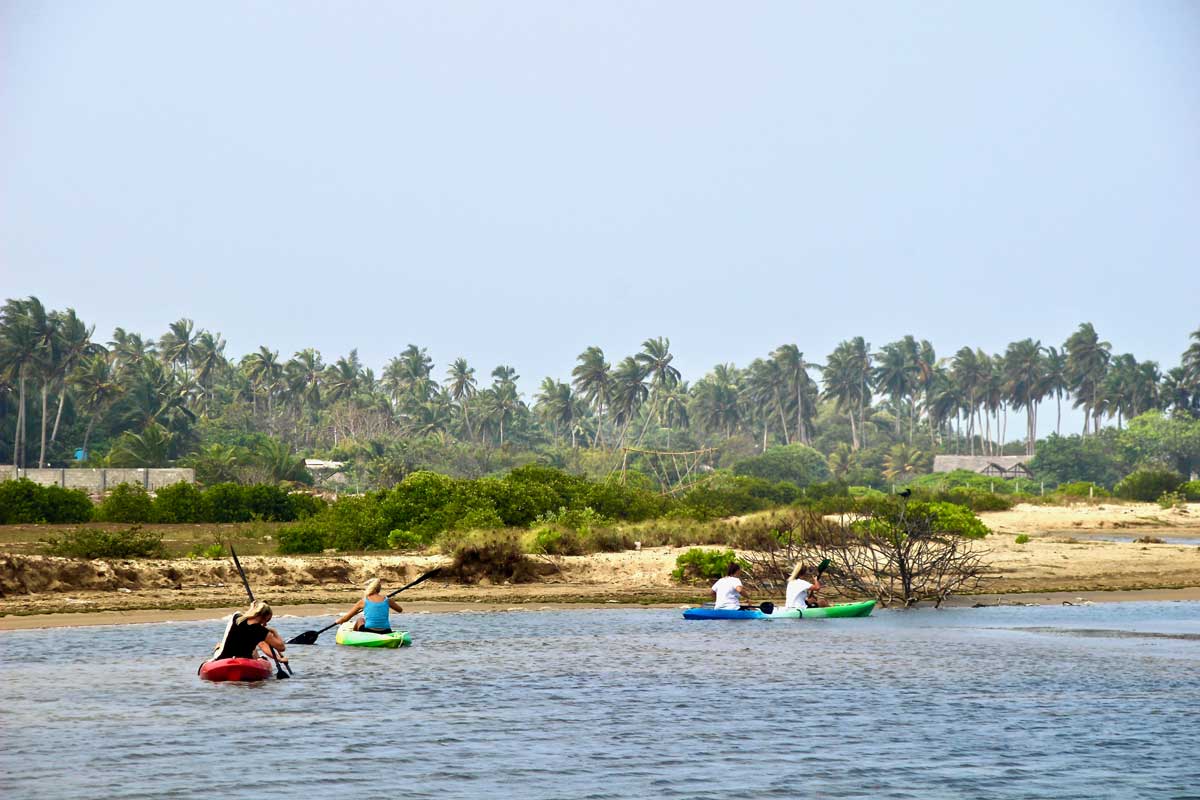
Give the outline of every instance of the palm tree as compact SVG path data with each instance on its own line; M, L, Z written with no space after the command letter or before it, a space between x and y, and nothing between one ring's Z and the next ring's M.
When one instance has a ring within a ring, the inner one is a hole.
M1029 338L1009 344L1004 359L1004 381L1005 389L1014 409L1026 409L1026 455L1031 456L1035 454L1038 404L1044 396L1046 387L1044 349L1040 342Z
M356 348L351 350L348 356L340 358L332 365L326 368L324 378L326 390L326 398L328 402L333 403L353 397L360 389L362 385L362 367Z
M0 366L7 380L16 382L18 386L18 413L13 446L13 462L14 472L24 464L26 426L25 405L26 393L25 388L27 379L36 362L39 349L39 338L36 322L29 310L29 305L37 300L32 297L27 300L8 300L0 311Z
M110 454L111 463L117 466L138 467L162 467L168 465L174 437L166 428L157 423L151 423L140 433L129 431L124 432Z
M194 355L195 340L194 335L194 322L186 318L182 318L170 324L168 332L161 337L159 343L163 360L170 365L173 373L177 364L182 364L186 376L189 372L189 368Z
M609 363L605 361L603 352L600 347L591 346L578 356L578 363L572 371L573 382L576 392L580 395L591 405L596 421L596 429L592 446L598 447L602 437L603 419L604 411L610 401L612 393L612 381Z
M1193 392L1200 392L1200 328L1189 335L1193 341L1182 355L1181 360L1184 381L1191 386Z
M849 471L857 467L857 456L850 446L843 442L837 445L828 457L828 465L834 480L843 480Z
M869 380L871 364L868 348L861 336L854 339L841 342L827 358L824 370L824 399L832 399L838 411L848 415L851 427L852 447L856 451L865 445L865 406L870 403Z
M781 374L786 383L786 391L795 402L796 426L796 437L800 443L807 445L811 443L812 421L815 415L818 392L817 385L808 374L809 369L822 369L819 365L805 361L804 355L795 344L785 344L773 350L771 357L779 366Z
M769 360L755 359L746 370L745 395L755 417L762 425L762 452L768 448L768 433L771 420L777 412L780 421L784 444L790 443L783 398L786 382L779 362L773 359Z
M625 357L614 370L612 377L612 407L614 424L621 426L615 448L622 447L629 427L650 394L645 381L647 375L642 365L633 357Z
M296 353L287 363L284 370L286 382L294 403L298 408L308 406L314 422L317 414L322 405L322 393L324 382L324 364L319 352L312 348L307 348Z
M74 309L68 308L64 313L55 312L60 342L58 369L55 377L58 385L58 405L50 438L52 446L57 439L64 403L67 393L68 378L85 357L102 350L99 345L90 341L95 327L88 327L78 317Z
M78 401L89 418L85 431L82 449L87 452L91 434L98 419L113 405L124 391L116 378L116 372L114 368L115 356L102 352L97 352L84 357L70 378L71 383L78 396Z
M116 356L114 366L118 371L122 371L139 368L144 361L155 354L155 349L153 343L147 343L140 334L126 332L123 328L119 327L114 330L113 338L109 343L110 351Z
M229 366L224 356L225 340L219 335L203 329L196 338L192 355L196 369L194 377L205 399L204 410L207 416L213 395L213 389L216 377Z
M1051 346L1046 348L1046 355L1044 364L1045 396L1053 395L1056 400L1056 434L1061 436L1061 402L1069 387L1066 356L1065 352Z
M733 364L718 364L711 372L694 385L688 413L705 429L711 432L720 431L728 439L743 419L742 396L742 375Z
M929 457L923 452L905 443L898 443L893 445L884 459L884 466L883 475L888 481L899 482L911 478L928 470Z
M637 441L639 446L646 433L650 421L658 416L662 394L677 385L682 377L679 370L671 365L674 356L670 353L670 339L663 337L645 340L642 345L642 351L635 355L635 359L649 379L650 407Z
M1082 324L1066 341L1065 348L1067 355L1067 374L1071 390L1076 398L1075 407L1083 406L1085 410L1083 435L1088 435L1088 417L1092 418L1094 425L1094 433L1099 433L1099 415L1097 411L1108 364L1111 354L1111 344L1100 340L1091 322Z
M477 393L475 376L475 370L469 366L465 358L460 357L454 360L447 371L446 382L448 391L452 400L458 404L462 410L464 423L468 438L472 438L468 406L470 401Z
M955 355L952 361L951 376L961 395L965 398L968 420L967 427L970 455L974 455L975 429L975 414L979 407L979 396L985 392L989 375L989 368L981 362L979 356L983 353L964 346Z
M879 392L890 396L895 413L894 435L899 438L901 434L900 422L901 418L900 410L906 398L914 398L920 377L920 368L918 364L915 343L910 336L904 341L890 343L886 345L875 355L876 365L872 371L873 384ZM911 444L911 426L909 439Z
M244 370L255 388L256 394L261 393L265 396L267 408L268 418L273 418L272 398L282 383L285 368L280 364L277 351L270 350L265 346L260 346L257 352L249 354L243 359L242 364Z
M569 384L546 377L543 381L536 396L536 411L546 424L550 425L554 436L558 439L562 430L569 430L571 434L571 447L576 447L575 437L577 429L576 425L578 402Z

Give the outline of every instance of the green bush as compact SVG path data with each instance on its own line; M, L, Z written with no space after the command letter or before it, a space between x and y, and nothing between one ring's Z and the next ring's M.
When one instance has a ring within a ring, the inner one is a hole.
M1104 498L1111 497L1111 493L1103 487L1089 481L1075 481L1061 484L1055 489L1055 493L1069 497L1099 497Z
M144 531L138 525L126 530L113 532L96 529L84 528L67 533L62 536L43 540L44 548L49 555L89 559L110 558L163 557L162 535Z
M218 523L245 522L251 520L251 514L245 503L245 494L244 487L235 483L219 483L207 488L203 493L204 521Z
M1179 508L1186 508L1187 501L1184 495L1180 491L1174 492L1164 492L1156 501L1159 506L1164 509Z
M366 495L359 497L342 497L320 514L299 524L323 528L330 547L345 551L381 550L388 547L389 525L375 496Z
M736 477L726 474L716 476L692 489L683 496L681 502L684 513L697 520L709 520L725 517L742 515L767 509L773 504L770 500L762 496L762 480L744 477Z
M307 554L323 552L327 547L327 542L324 533L319 527L308 524L307 520L296 525L287 527L280 530L277 535L277 551L281 554Z
M735 475L759 478L772 483L787 482L802 487L828 480L830 474L825 457L813 448L800 444L792 444L784 446L770 448L760 455L745 459L734 464L732 470Z
M1026 534L1021 534L1016 536L1015 541L1016 544L1021 545L1026 544L1030 541L1030 537Z
M1172 471L1156 469L1144 469L1133 472L1118 483L1114 489L1115 494L1120 498L1146 502L1155 502L1162 494L1176 491L1184 482L1184 477Z
M93 506L86 493L81 490L66 489L56 486L43 486L24 478L17 480L0 480L0 524L39 523L70 523L91 521L93 515Z
M907 513L918 514L929 514L933 519L933 530L937 532L958 534L966 538L984 538L990 531L984 524L969 508L951 503L937 502L910 502Z
M583 548L585 552L619 552L633 548L633 540L629 535L615 528L609 527L598 527L584 530L579 533L583 540Z
M1200 502L1200 480L1193 480L1181 485L1178 490L1189 502Z
M676 569L672 573L672 578L678 582L687 583L714 581L725 575L730 564L737 559L734 550L717 551L692 548L676 558Z
M150 522L153 518L153 504L151 498L141 485L122 483L111 489L95 510L94 518L100 521L134 523Z
M419 535L410 531L396 529L391 531L388 536L388 546L393 549L406 550L415 550L424 548L431 542Z
M560 507L557 512L553 511L547 512L539 516L535 521L534 525L559 525L576 532L584 532L596 527L605 527L613 524L614 520L603 516L590 507L575 509Z
M153 503L153 516L155 521L163 523L194 523L204 521L204 506L202 491L192 483L183 481L163 488L156 491Z
M303 492L293 492L288 494L288 502L290 506L289 518L293 520L299 520L314 516L327 507L326 501L318 496Z
M583 555L586 551L581 537L574 530L545 527L534 531L528 548L530 552L549 555Z
M257 484L243 487L242 496L242 503L251 519L286 522L295 520L294 507L287 491L277 486L268 484Z
M225 555L225 545L218 541L208 545L196 545L187 553L187 557L194 559L200 558L207 559L222 559Z

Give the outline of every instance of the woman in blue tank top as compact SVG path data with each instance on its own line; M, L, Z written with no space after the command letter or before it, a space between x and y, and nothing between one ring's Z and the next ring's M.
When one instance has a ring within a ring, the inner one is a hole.
M356 621L353 629L373 633L391 633L389 611L393 610L402 614L402 608L396 601L381 594L382 584L381 579L373 578L366 584L364 596L353 608L337 620L337 624L345 623L361 612L363 616Z

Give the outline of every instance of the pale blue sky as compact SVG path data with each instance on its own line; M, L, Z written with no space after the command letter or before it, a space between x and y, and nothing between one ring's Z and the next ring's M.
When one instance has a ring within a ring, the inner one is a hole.
M55 2L0 0L0 298L37 294L51 307L74 306L106 340L115 324L156 336L181 315L224 334L234 357L265 343L287 355L311 344L330 361L354 347L376 371L410 341L427 347L439 366L464 355L484 378L496 363L513 363L529 396L545 374L565 379L583 348L600 344L614 363L649 336L668 335L686 379L696 380L716 362L746 363L789 341L819 361L842 339L861 334L876 347L911 331L947 355L964 343L996 352L1025 335L1056 344L1087 319L1119 350L1172 367L1200 322L1200 4L1192 2L758 3Z

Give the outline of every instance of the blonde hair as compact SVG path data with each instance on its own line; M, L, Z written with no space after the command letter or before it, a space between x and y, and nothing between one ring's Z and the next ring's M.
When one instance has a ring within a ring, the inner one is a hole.
M380 579L376 577L369 580L365 587L364 597L366 597L379 592L381 588L382 584Z
M805 575L807 571L805 563L801 561L796 564L788 580L795 580L802 575Z
M264 601L258 600L251 603L245 615L246 618L255 617L260 617L265 621L270 619L273 616L271 607Z

